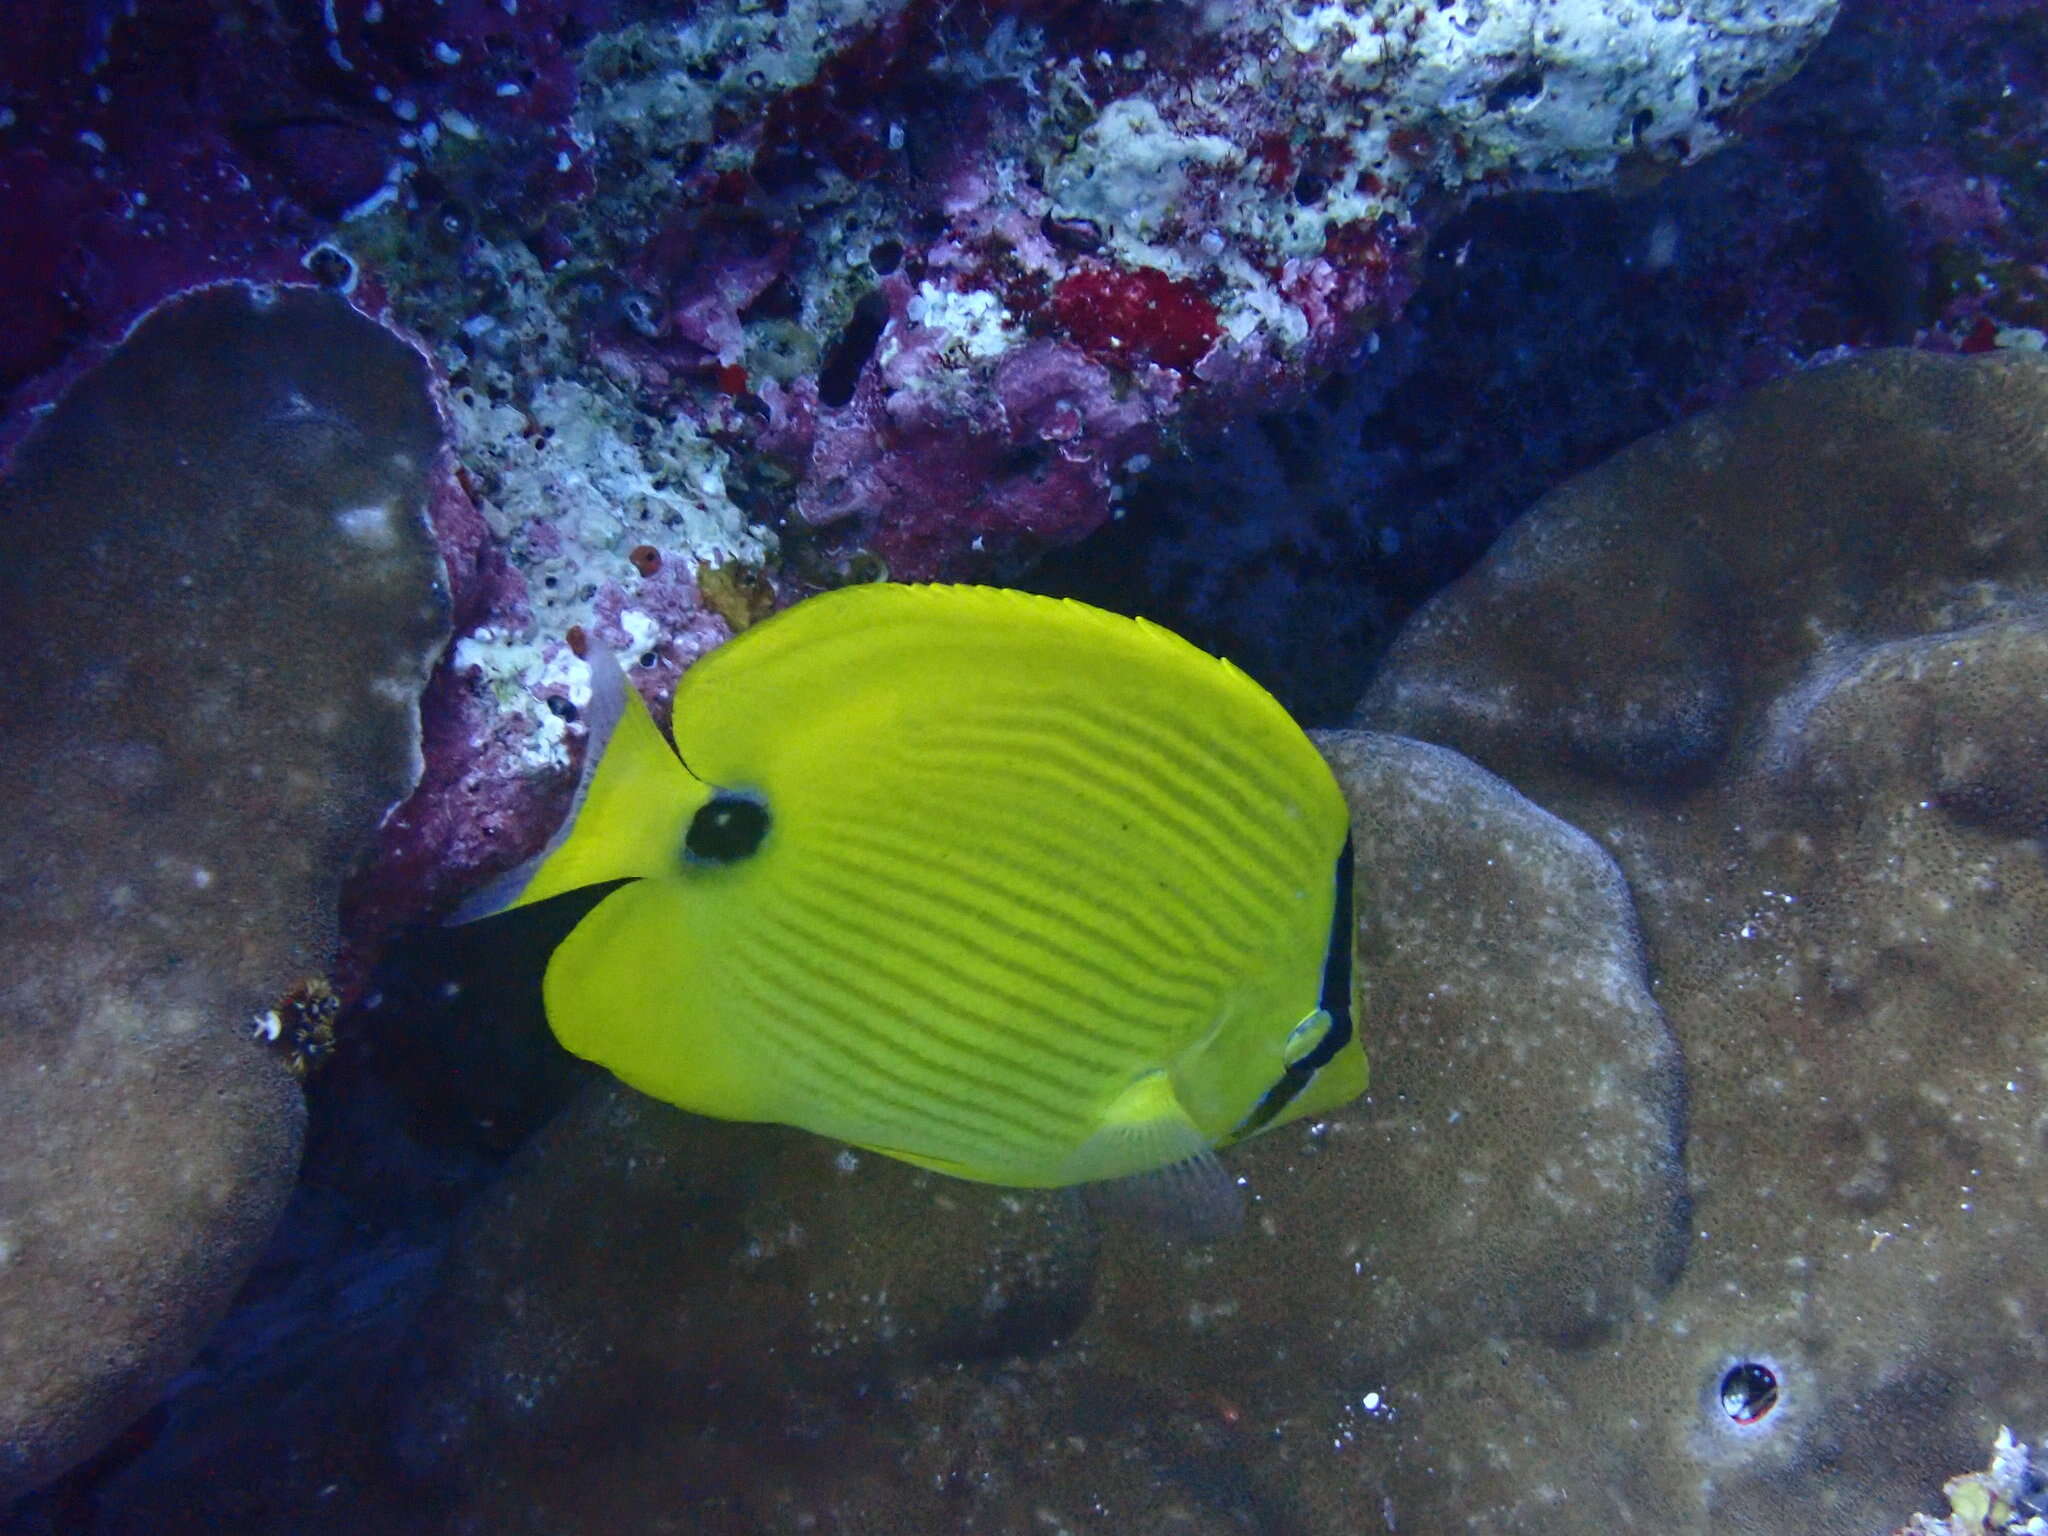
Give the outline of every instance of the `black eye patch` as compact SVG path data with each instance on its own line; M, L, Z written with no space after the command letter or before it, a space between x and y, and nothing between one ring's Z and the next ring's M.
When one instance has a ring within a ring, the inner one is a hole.
M706 864L730 864L756 853L770 826L768 806L756 797L734 792L721 792L697 811L685 836L684 853L688 862Z

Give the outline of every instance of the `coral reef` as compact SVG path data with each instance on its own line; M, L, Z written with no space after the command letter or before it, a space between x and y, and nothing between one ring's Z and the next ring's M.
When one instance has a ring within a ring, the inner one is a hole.
M2048 264L2048 203L2040 197L2038 165L2048 162L2048 125L2031 109L2048 77L2048 29L2039 6L1851 2L1792 84L1741 112L1739 141L1649 184L1629 176L1614 190L1486 198L1435 229L1416 292L1373 353L1337 373L1301 404L1236 421L1133 479L1116 523L1043 563L1031 584L1155 617L1250 668L1303 719L1335 724L1355 705L1356 682L1416 606L1469 566L1504 527L1550 488L1652 430L1848 347L1910 341L1932 350L2039 345L2038 296Z
M376 269L410 274L393 301L422 331L442 338L457 387L528 410L549 462L582 470L572 420L665 432L671 441L626 445L605 500L640 511L684 567L761 558L744 525L767 511L814 553L868 547L904 577L1002 562L1084 533L1107 518L1117 486L1185 411L1222 419L1270 401L1346 354L1397 307L1428 226L1467 187L1588 184L1612 175L1622 158L1681 159L1704 152L1727 110L1793 65L1833 17L1831 4L1795 6L1759 32L1704 4L1662 20L1590 6L1570 26L1539 33L1520 8L1216 9L1082 17L1056 11L959 20L881 3L807 8L784 17L709 8L686 25L642 22L603 32L587 47L574 129L594 181L576 216L536 234L462 187L464 151L444 138L422 181L450 195L462 233L452 243L398 204L352 237ZM547 524L564 541L535 555L566 563L550 627L596 614L616 646L607 591L665 644L679 617L648 609L622 556L639 538L579 513ZM491 475L484 494L520 566L532 465ZM507 442L504 422L480 422L464 441Z
M1186 1248L1122 1227L1095 1238L1069 1201L953 1184L778 1130L693 1121L605 1086L586 1092L467 1213L445 1267L412 1285L416 1345L278 1425L267 1390L246 1399L240 1436L179 1442L98 1488L99 1529L203 1530L286 1509L300 1530L603 1529L653 1508L705 1532L1067 1528L1326 1531L1375 1517L1396 1527L1852 1533L1894 1528L2008 1424L2047 1415L2041 1117L2044 878L2040 678L2048 673L2048 362L2014 352L1961 360L1894 351L1804 374L1629 450L1538 505L1484 564L1416 618L1366 699L1363 730L1323 738L1358 818L1358 1012L1376 1076L1359 1104L1231 1153L1255 1200L1241 1238Z
M436 1223L489 1168L399 1144L390 1122L503 1153L558 1102L562 1067L489 1010L433 1051L415 1038L441 999L393 994L343 1024L344 1056L312 1089L364 1116L333 1160L392 1158L437 1210L372 1246L354 1223L384 1192L317 1199L273 1264L321 1280L287 1307L273 1273L119 1467L87 1479L100 1529L386 1528L598 1529L660 1504L704 1530L1162 1525L1280 1531L1477 1518L1541 1529L1888 1530L2010 1423L2039 1431L2039 1017L2040 643L2034 449L2039 370L1997 359L1968 386L1894 358L1777 392L1648 447L1555 498L1399 649L1364 718L1470 752L1515 790L1443 750L1348 733L1329 745L1388 852L1362 942L1377 1079L1371 1102L1237 1159L1260 1200L1241 1247L1165 1253L1048 1204L938 1206L951 1187L593 1095L474 1207L439 1278ZM1400 619L1540 488L1656 424L1845 347L1897 339L1964 353L2039 345L2044 240L2039 95L2048 30L2031 4L1852 4L1795 89L1704 117L1622 90L1577 150L1590 77L1541 39L1448 74L1428 17L1380 47L1335 8L1006 6L973 15L907 2L698 7L684 25L566 4L450 4L437 31L342 0L330 12L72 8L0 68L0 186L35 237L0 243L9 431L161 292L222 269L312 278L426 337L462 460L429 487L463 641L426 696L425 779L351 889L349 929L372 937L538 839L565 789L585 697L571 626L620 650L656 703L689 660L793 593L878 572L1013 575L1048 542L1186 517L1179 547L1143 546L1210 638L1330 719ZM214 1313L276 1207L296 1112L276 1065L184 1038L197 1065L139 1121L220 1151L207 1274L110 1267L128 1298L172 1297L111 1403L136 1407ZM1446 224L1463 193L1617 181L1628 197L1490 201ZM232 1003L256 1017L328 964L318 924L305 961ZM1336 364L1355 370L1296 417L1250 421ZM414 1102L365 1108L364 1037ZM1221 427L1219 451L1148 474L1182 430ZM205 1142L180 1118L218 1079L234 1086ZM1461 108L1407 122L1375 94L1410 90ZM1645 187L1729 127L1749 143ZM806 1251L748 1258L794 1210ZM58 1467L112 1427L117 1405L32 1474ZM1702 66L1748 95L1737 42ZM1324 130L1368 99L1385 134ZM1862 506L1827 492L1822 467L1856 470ZM1647 18L1639 64L1681 39ZM197 10L214 64L190 67Z
M2048 508L2042 501L2048 362L2005 352L1966 362L1892 351L1796 378L1633 448L1549 498L1405 630L1369 693L1360 719L1464 751L1606 845L1629 877L1666 1013L1687 1060L1695 1239L1673 1291L1604 1347L1506 1363L1483 1354L1414 1382L1421 1401L1400 1464L1436 1466L1427 1496L1533 1519L1539 1477L1563 1466L1577 1514L1549 1511L1550 1528L1602 1528L1625 1508L1670 1507L1692 1522L1829 1532L1888 1527L2005 1422L2038 1424L2048 1409L2041 1092L2048 894L2039 841L2048 823L2040 681L2048 668ZM1545 1401L1544 1435L1518 1448L1501 1433L1497 1403ZM1449 1385L1491 1403L1483 1417L1449 1408Z
M0 179L36 226L0 278L33 293L6 376L16 420L81 343L105 341L158 294L207 273L304 269L426 338L443 377L468 500L502 556L429 710L430 776L359 908L380 915L443 902L480 870L530 849L560 801L585 685L563 635L578 626L628 657L657 708L684 666L728 634L733 611L705 595L774 567L793 591L870 574L1002 574L1109 521L1125 485L1184 423L1224 422L1298 392L1399 310L1431 230L1471 192L1587 185L1704 155L1742 105L1789 72L1832 22L1836 0L1786 0L1764 21L1726 0L1649 8L1584 1L1537 25L1535 4L1088 7L819 0L774 9L726 0L663 19L578 0L452 4L418 16L368 0L243 16L190 3L126 12L38 6L16 63L0 75Z
M0 490L0 608L10 660L0 672L0 793L11 812L0 824L0 1075L8 1110L0 1119L0 1498L58 1474L147 1408L213 1325L268 1233L295 1176L303 1109L291 1073L251 1039L253 1024L331 963L342 876L419 774L417 695L448 631L442 566L423 512L439 433L422 358L331 295L229 286L199 292L154 313L24 441Z

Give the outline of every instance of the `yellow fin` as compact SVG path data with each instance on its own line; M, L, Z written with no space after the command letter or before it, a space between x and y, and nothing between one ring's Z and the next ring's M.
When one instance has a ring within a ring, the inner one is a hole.
M1212 1154L1212 1146L1180 1103L1167 1070L1155 1069L1138 1076L1104 1108L1098 1128L1074 1150L1067 1161L1063 1182L1095 1181L1145 1173Z

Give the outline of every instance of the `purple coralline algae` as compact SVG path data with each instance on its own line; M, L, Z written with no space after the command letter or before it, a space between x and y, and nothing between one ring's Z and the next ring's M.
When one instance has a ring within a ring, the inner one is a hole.
M437 367L454 453L436 499L463 633L428 698L426 778L357 896L366 925L449 900L481 871L532 848L558 807L588 689L571 631L620 653L658 710L688 663L780 597L871 575L1001 577L1113 519L1126 486L1175 435L1270 409L1371 344L1409 295L1431 229L1476 191L1593 186L1707 154L1739 106L1793 70L1834 19L1835 0L1787 0L1762 17L1738 0L1663 5L1402 3L1095 8L1043 3L958 9L911 0L732 1L630 21L597 0L419 6L333 0L316 13L41 7L0 83L0 183L34 237L10 242L0 285L21 297L0 372L15 421L164 292L228 273L326 283L419 342Z
M1909 343L1938 352L1980 353L2000 347L2039 350L2048 338L2048 132L2035 105L2048 84L2048 15L2020 0L1963 6L1934 0L1873 0L1848 17L1797 93L1788 93L1738 115L1738 126L1774 163L1778 175L1746 222L1717 231L1718 250L1696 277L1700 313L1749 342L1736 368L1707 382L1687 403L1711 404L1840 348Z

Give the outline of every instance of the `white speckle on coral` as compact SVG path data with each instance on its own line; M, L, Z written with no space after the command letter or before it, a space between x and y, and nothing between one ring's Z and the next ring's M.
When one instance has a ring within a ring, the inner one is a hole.
M509 638L488 626L456 642L452 664L460 671L474 670L501 713L521 718L530 730L520 750L519 765L523 771L555 770L568 767L567 722L546 704L549 697L564 697L580 711L590 701L589 668L564 645Z
M1385 93L1392 122L1457 135L1462 148L1455 170L1439 164L1435 173L1469 181L1506 168L1524 185L1580 186L1608 177L1625 154L1638 148L1668 151L1690 161L1716 145L1722 136L1711 117L1790 71L1832 22L1839 0L1790 0L1762 9L1744 0L1692 0L1652 5L1593 0L1456 0L1421 8L1380 2L1363 6L1328 3L1282 13L1281 32L1295 51L1329 61L1340 83Z
M794 0L773 9L744 0L714 0L695 9L688 20L636 23L599 35L585 51L581 67L585 84L577 131L592 143L607 129L618 128L652 146L714 140L713 115L723 105L740 109L808 84L846 41L905 9L908 0Z
M386 180L376 191L343 212L340 220L344 223L362 219L395 202L397 198L400 175L399 167L394 166Z
M650 616L637 611L627 610L620 613L618 622L629 638L628 650L635 656L648 652L658 643L661 634L660 627Z
M389 504L376 504L344 509L334 514L334 522L343 536L353 543L370 548L392 548L398 539L398 525L394 510Z
M1282 297L1265 276L1247 265L1232 292L1232 302L1218 317L1224 333L1240 345L1261 334L1271 337L1284 348L1300 344L1310 334L1308 318L1301 308Z
M1112 103L1081 136L1074 149L1054 166L1047 185L1056 212L1065 217L1090 219L1103 228L1111 246L1129 261L1183 271L1187 264L1160 244L1177 221L1191 168L1224 169L1241 163L1243 153L1227 139L1216 135L1181 133L1168 124L1152 101L1136 97Z
M961 292L928 281L921 284L906 308L907 317L913 322L945 335L939 346L939 355L949 361L960 362L999 357L1021 338L1021 332L998 296L983 289Z

